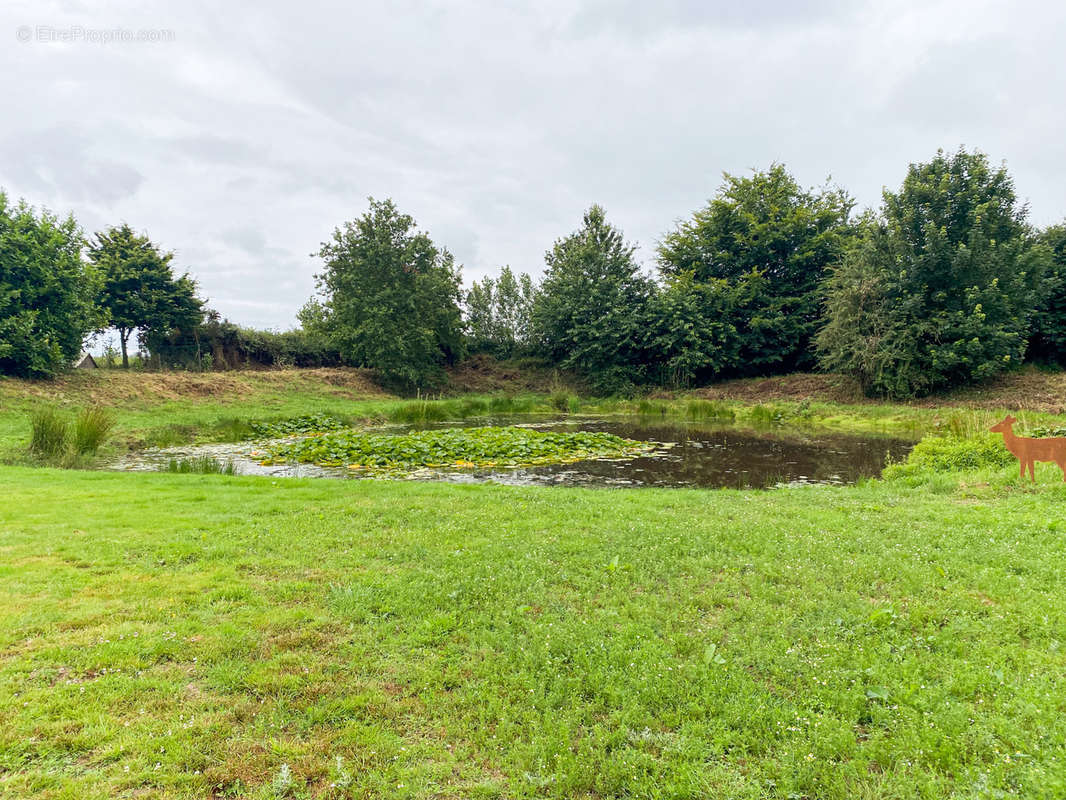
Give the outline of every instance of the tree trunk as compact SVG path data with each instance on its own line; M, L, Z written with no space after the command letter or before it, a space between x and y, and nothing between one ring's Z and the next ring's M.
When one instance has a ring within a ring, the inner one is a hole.
M124 369L128 369L127 340L131 332L123 328L119 328L122 358L122 365Z

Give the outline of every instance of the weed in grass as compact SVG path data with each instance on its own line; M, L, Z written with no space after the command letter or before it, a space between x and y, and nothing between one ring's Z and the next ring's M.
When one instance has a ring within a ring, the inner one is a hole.
M685 411L686 418L693 420L733 420L735 416L733 409L725 403L717 401L698 399L688 401Z
M31 425L32 431L30 449L33 454L47 460L55 460L61 458L66 452L68 447L69 427L69 420L54 407L48 406L34 412L31 417Z
M178 459L170 459L166 465L161 467L161 471L178 474L214 474L233 475L237 474L236 467L232 461L223 461L207 455L203 455L195 457Z
M78 412L74 419L72 429L72 446L76 454L83 455L95 454L108 437L115 424L115 415L108 410L98 407L90 407Z

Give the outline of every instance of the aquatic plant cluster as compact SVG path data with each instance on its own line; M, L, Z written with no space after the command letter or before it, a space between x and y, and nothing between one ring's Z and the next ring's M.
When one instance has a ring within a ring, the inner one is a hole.
M253 436L260 438L279 438L287 436L317 432L342 430L349 427L348 423L337 417L327 414L317 413L298 416L283 420L271 422L250 422L248 426Z
M593 432L548 432L513 426L505 427L457 428L421 431L398 435L345 431L312 436L271 446L263 455L263 464L308 463L329 467L344 467L377 476L395 476L425 468L505 468L574 462L594 458L630 458L651 452L661 446L654 443L636 441L605 433Z

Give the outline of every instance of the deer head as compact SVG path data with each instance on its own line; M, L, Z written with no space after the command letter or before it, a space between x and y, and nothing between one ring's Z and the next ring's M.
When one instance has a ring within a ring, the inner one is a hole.
M1006 433L1011 432L1013 424L1018 420L1008 414L1002 421L993 426L988 429L992 432Z

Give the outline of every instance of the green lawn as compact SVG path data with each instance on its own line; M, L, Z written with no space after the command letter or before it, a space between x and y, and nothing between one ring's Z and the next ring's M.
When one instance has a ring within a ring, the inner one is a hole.
M0 795L15 797L729 797L746 798L1061 797L1066 795L1066 489L1052 468L1041 470L1037 489L1024 488L1007 468L988 485L873 483L858 487L771 491L593 490L98 473L0 467Z

